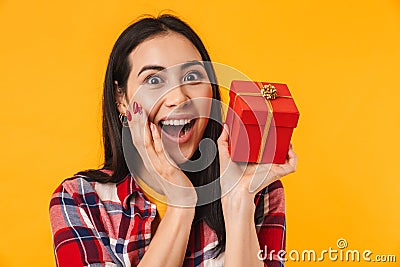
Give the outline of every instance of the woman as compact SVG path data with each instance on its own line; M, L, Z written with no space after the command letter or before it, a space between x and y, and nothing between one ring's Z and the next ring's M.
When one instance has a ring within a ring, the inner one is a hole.
M279 178L295 171L297 158L291 146L285 165L256 164L245 165L231 162L229 157L227 126L221 127L221 111L219 90L210 58L203 44L195 32L181 20L171 15L163 15L157 18L144 18L128 27L117 40L111 53L105 78L103 100L103 134L105 161L102 169L80 172L63 182L54 192L50 205L50 214L56 260L59 266L282 266L277 253L285 248L285 218L283 188ZM200 153L199 142L208 138L217 144L218 154L210 160L209 153ZM199 160L211 162L203 169L186 168L186 163ZM205 193L211 200L198 204L204 196L199 187L212 184L212 188ZM255 190L249 190L253 180L261 181ZM259 251L266 248L267 255L261 261ZM133 147L126 142L126 130Z

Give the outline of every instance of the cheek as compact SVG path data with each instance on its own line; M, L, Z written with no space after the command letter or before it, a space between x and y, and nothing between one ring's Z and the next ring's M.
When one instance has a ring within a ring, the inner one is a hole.
M210 114L211 107L213 99L212 98L212 90L211 86L208 85L208 86L196 88L196 90L193 90L191 94L190 95L191 100L199 114L200 118L209 118Z
M158 95L154 95L144 90L140 90L140 86L139 89L135 89L130 91L128 91L128 96L130 100L130 105L132 106L134 101L135 101L145 110L148 115L150 121L153 121L155 116L157 113L161 105L159 100L159 96Z
M154 122L155 117L157 114L159 110L161 105L160 102L158 102L152 99L148 98L141 98L140 103L145 111L147 112L149 120L153 122Z

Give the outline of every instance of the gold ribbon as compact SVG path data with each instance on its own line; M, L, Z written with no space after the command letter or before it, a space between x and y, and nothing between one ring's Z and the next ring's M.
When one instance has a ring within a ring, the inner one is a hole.
M266 141L271 124L273 116L273 107L270 101L271 100L273 100L277 98L293 98L290 96L281 96L277 94L275 86L274 86L270 84L264 85L260 82L256 82L259 86L260 90L261 91L256 93L246 92L235 92L235 96L232 109L234 110L236 103L237 96L263 96L266 101L268 109L268 112L267 117L262 136L261 143L259 150L257 159L256 163L260 163L262 158L265 146Z

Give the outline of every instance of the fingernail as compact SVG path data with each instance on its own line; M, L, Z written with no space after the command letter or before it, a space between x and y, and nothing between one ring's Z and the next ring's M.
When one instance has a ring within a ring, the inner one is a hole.
M138 105L136 101L134 101L133 104L133 112L135 115L138 111Z
M138 112L141 116L142 114L142 108L139 104L138 106Z
M155 131L155 127L154 123L151 122L150 125L151 130L154 132Z
M126 112L127 120L130 121L132 120L132 116L130 112L128 111L130 110L126 110Z
M226 131L229 132L228 126L225 122L223 126Z

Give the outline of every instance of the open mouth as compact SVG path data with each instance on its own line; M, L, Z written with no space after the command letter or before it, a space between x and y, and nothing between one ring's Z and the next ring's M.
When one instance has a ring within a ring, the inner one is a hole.
M187 141L183 139L189 139L184 137L189 137L190 134L194 124L195 124L196 120L197 119L171 119L169 120L162 120L158 123L161 128L163 133L175 140L183 141Z

